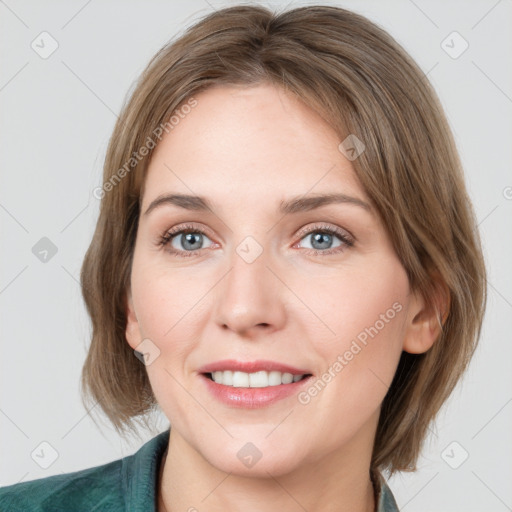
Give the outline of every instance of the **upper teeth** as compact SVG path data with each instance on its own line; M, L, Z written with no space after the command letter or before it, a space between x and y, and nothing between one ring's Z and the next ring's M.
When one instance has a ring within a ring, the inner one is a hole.
M287 384L298 381L304 377L304 375L294 375L290 373L284 373L277 371L260 371L252 373L248 373L237 371L216 371L211 374L214 381L219 384L237 387L262 387L275 386L283 384Z

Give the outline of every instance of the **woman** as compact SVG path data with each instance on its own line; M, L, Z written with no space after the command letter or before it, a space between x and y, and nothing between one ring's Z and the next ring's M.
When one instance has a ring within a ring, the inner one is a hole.
M7 487L0 491L0 505L11 510L283 510L396 511L396 503L382 473L414 469L427 429L468 364L479 335L485 303L485 271L472 208L466 192L456 148L439 101L420 69L387 33L363 17L340 8L320 6L303 7L277 14L258 6L236 6L208 15L153 58L120 116L111 139L105 163L103 185L94 192L102 201L97 227L82 269L82 291L93 324L93 336L82 377L88 396L99 403L120 434L131 429L158 405L172 426L131 456L102 466Z

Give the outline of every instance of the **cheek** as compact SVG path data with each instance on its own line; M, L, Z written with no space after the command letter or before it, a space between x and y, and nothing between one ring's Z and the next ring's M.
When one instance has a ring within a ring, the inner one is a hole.
M382 266L366 267L363 272L352 269L339 273L338 276L309 287L308 297L312 308L334 333L328 333L320 338L314 336L314 332L308 334L323 366L321 373L306 392L301 403L317 402L326 405L325 410L336 411L337 420L346 423L361 421L370 416L380 405L394 376L401 353L408 300L409 285L405 271L399 263L392 259ZM347 411L355 412L351 419L346 416ZM327 405L337 403L335 410Z
M163 265L159 261L145 263L142 255L139 260L135 259L132 274L132 287L135 307L140 327L145 337L152 339L159 344L167 340L174 339L174 335L193 321L195 309L200 308L200 301L203 294L204 281L200 279L191 279L191 275L178 269Z
M383 254L375 264L356 265L344 268L325 277L310 275L302 292L310 308L324 323L330 332L330 338L324 335L322 344L330 348L342 348L358 337L363 344L366 339L380 339L390 343L394 340L399 344L408 302L409 284L405 270L394 256ZM384 341L375 345L385 345ZM310 340L316 340L313 335Z
M181 403L190 403L190 398L179 384L183 382L183 376L189 372L189 355L199 346L205 320L208 316L205 311L208 306L206 294L212 286L212 275L205 270L191 274L190 270L171 267L145 254L138 258L136 253L132 273L133 300L142 337L147 338L154 344L159 355L146 369L156 399L167 411L171 411ZM181 397L183 400L171 400L171 397Z
M157 348L159 354L146 369L155 398L168 417L176 418L185 417L191 412L186 409L191 406L190 397L183 387L184 367L190 352L198 343L200 338L197 332L198 324L197 316L201 308L200 298L205 292L198 288L199 282L192 282L190 276L176 269L166 268L158 262L146 261L142 258L135 258L132 274L132 287L134 304L142 336L149 339Z

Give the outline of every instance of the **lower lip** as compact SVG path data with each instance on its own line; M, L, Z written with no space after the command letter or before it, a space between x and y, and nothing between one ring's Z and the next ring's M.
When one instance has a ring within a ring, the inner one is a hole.
M299 381L288 384L284 384L262 388L237 388L216 383L204 374L200 374L201 378L205 381L207 387L210 393L221 402L230 406L237 408L244 408L253 409L265 407L297 393L299 389L307 384L311 377L311 375Z

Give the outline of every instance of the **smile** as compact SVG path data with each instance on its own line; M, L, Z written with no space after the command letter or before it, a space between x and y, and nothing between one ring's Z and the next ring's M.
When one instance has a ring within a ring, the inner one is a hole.
M262 388L271 387L289 384L293 382L298 382L309 374L301 374L293 375L292 373L276 371L260 371L249 373L238 371L225 370L223 371L214 371L205 375L218 384L239 388Z

